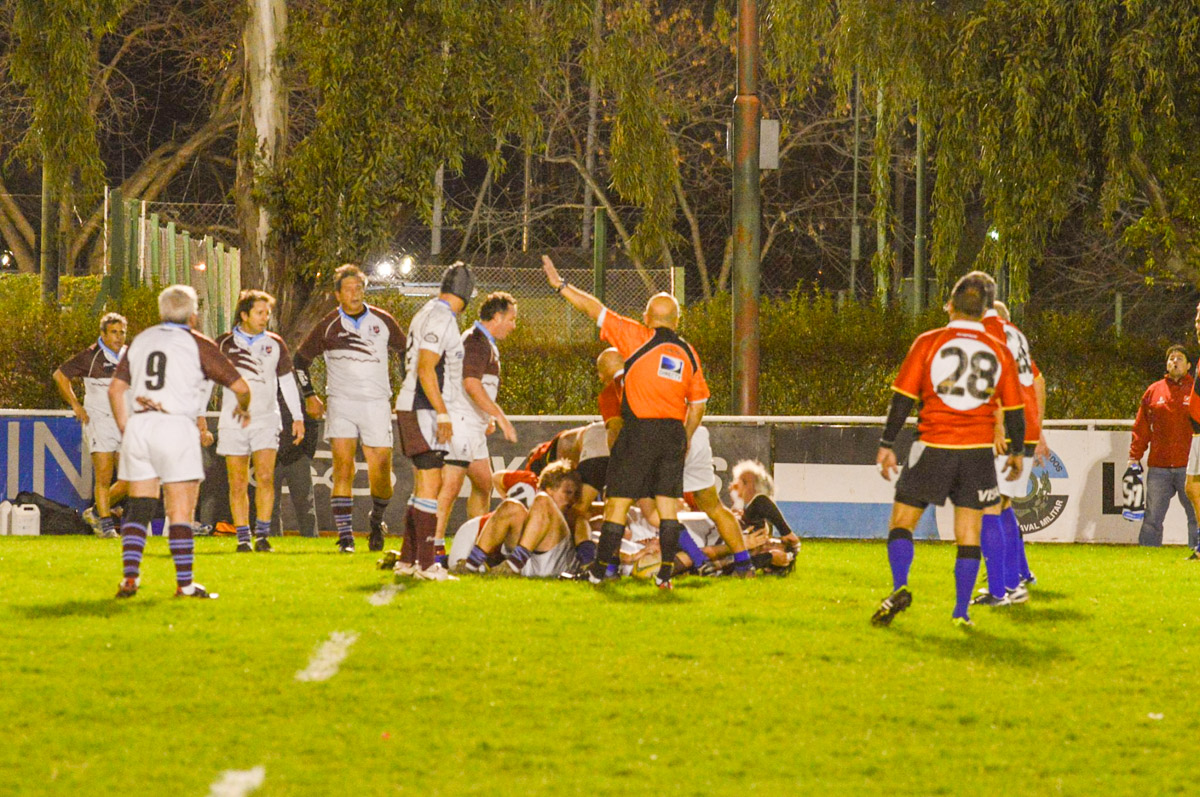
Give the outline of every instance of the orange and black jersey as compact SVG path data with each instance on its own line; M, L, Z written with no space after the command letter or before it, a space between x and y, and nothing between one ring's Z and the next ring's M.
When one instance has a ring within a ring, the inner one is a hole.
M892 386L896 393L919 402L918 423L919 438L926 445L945 448L987 448L993 445L996 406L1006 410L1021 409L1023 405L1016 365L1006 345L987 333L982 323L970 321L951 321L947 326L924 333L914 341Z
M522 471L529 471L539 477L543 469L550 463L557 459L557 450L560 437L564 433L560 432L551 439L536 446L530 451L525 460L517 470Z
M598 397L599 412L602 420L606 422L613 418L619 417L621 413L624 381L624 373L623 369L615 375L612 381L603 388Z
M686 420L688 404L707 402L709 392L698 357L693 347L672 330L662 327L652 328L612 312L605 308L597 318L601 339L616 347L625 360L625 372L622 415L628 418Z

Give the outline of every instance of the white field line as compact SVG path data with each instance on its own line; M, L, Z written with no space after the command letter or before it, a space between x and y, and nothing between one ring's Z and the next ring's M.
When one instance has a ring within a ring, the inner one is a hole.
M376 592L368 596L367 600L373 606L383 606L391 603L395 596L406 588L402 585L390 584L384 586Z
M260 765L248 770L228 770L223 772L210 788L209 797L245 797L258 789L263 785L265 778L265 768Z
M338 672L340 665L348 655L350 647L357 641L358 635L355 631L347 632L333 632L328 640L321 644L314 653L306 669L296 673L296 680L303 682L325 681L333 677Z

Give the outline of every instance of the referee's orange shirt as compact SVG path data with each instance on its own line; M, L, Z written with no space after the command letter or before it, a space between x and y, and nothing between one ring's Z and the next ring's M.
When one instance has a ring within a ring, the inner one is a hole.
M641 419L674 419L682 422L686 419L688 404L705 402L710 394L698 357L693 348L673 331L665 328L651 328L605 309L598 320L601 339L615 347L626 361L624 385L624 402L634 417Z
M1015 362L1006 345L987 333L982 323L967 321L951 321L946 327L925 332L915 340L892 386L893 390L920 402L918 432L921 442L932 447L964 449L971 448L989 448L993 445L996 405L1005 410L1023 408L1023 400Z
M602 420L606 422L613 418L619 417L621 413L622 393L624 378L624 371L622 370L603 388L598 397L598 407Z

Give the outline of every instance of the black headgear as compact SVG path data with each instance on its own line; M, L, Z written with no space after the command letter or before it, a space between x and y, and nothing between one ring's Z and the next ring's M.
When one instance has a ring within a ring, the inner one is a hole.
M465 303L469 303L475 292L474 279L468 266L460 261L449 267L444 274L440 289L440 293L448 293L458 297Z

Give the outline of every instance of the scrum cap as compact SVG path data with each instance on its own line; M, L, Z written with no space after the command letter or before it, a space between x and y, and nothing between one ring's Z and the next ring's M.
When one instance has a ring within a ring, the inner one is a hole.
M448 268L444 274L440 289L440 293L448 293L461 299L465 303L469 303L475 292L474 279L467 265L459 261Z

